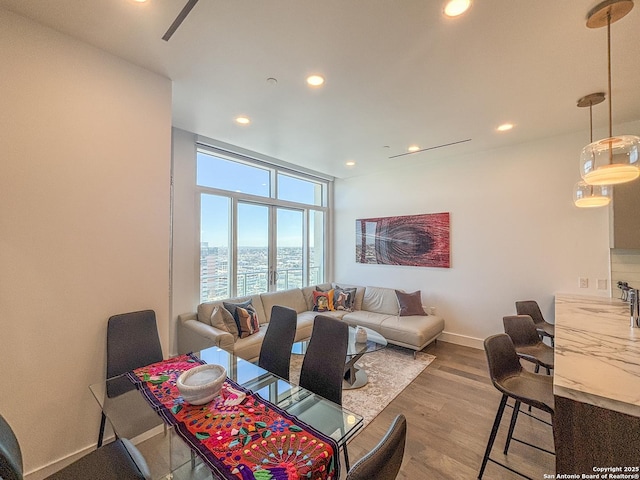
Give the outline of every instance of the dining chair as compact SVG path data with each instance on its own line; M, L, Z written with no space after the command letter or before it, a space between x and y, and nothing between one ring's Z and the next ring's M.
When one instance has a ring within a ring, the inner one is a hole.
M349 337L349 328L347 324L333 317L317 315L314 320L313 328L301 368L299 382L300 386L315 393L328 400L340 405L342 404L342 389L345 372L346 359ZM347 471L349 468L349 460L346 442L342 447Z
M543 337L550 337L551 345L554 346L555 332L555 325L547 322L544 318L537 302L533 300L529 300L525 301L515 301L516 311L518 315L529 315L532 319L540 336Z
M286 380L289 380L291 355L292 348L296 332L297 320L297 312L290 308L278 305L272 307L270 319L261 347L259 356L258 365L268 371Z
M541 341L533 321L529 315L503 316L504 331L511 339L514 345L517 355L521 358L535 364L535 373L539 372L540 367L546 368L547 376L551 374L550 370L554 368L554 348L550 347Z
M512 440L519 442L550 454L555 454L553 452L515 437L513 435L521 403L532 406L550 414L553 420L554 408L553 381L551 376L532 373L523 369L511 338L507 334L503 333L486 338L484 342L485 351L489 368L489 375L494 386L502 395L477 479L482 479L487 463L490 461L526 478L530 478L515 470L510 466L490 457L491 452L502 418L508 399L511 398L515 400L512 416L503 453L507 455L510 444ZM535 417L532 417L550 425L550 423Z
M151 479L150 473L144 458L134 445L126 439L118 439L84 456L57 472L49 476L44 480L73 480L89 478L93 480L120 480ZM7 480L23 480L24 476L22 455L18 440L8 422L0 414L0 478Z
M342 405L342 388L344 377L349 334L348 324L330 316L316 315L311 335L301 368L299 385L339 405Z
M109 318L107 328L107 356L106 379L119 376L131 370L163 360L162 350L157 328L155 312L151 309L115 315ZM107 382L107 399L119 396L136 388L126 377L120 377ZM163 423L160 417L149 408L140 410L147 418L138 417L141 432L147 429ZM103 410L98 440L98 447L102 446L106 421L106 416Z
M407 428L406 418L403 414L399 414L395 418L384 436L376 446L369 452L355 463L347 473L346 480L395 480L402 464L406 440Z

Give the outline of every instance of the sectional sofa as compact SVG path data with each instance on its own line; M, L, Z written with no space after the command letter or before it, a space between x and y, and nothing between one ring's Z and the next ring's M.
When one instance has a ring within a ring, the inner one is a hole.
M178 322L178 353L185 353L213 346L222 348L250 361L254 361L258 358L263 338L269 323L272 305L280 305L290 307L297 312L296 342L310 337L315 316L319 314L334 316L353 326L364 326L376 331L383 335L389 343L419 351L436 339L444 329L444 320L437 316L424 314L401 316L401 307L396 290L389 288L342 285L341 288L355 290L355 297L349 310L314 311L314 292L329 291L340 285L327 283L320 285L204 303L198 305L196 312L179 315ZM240 339L237 332L231 333L215 319L224 306L224 302L238 304L250 300L260 325L259 331Z

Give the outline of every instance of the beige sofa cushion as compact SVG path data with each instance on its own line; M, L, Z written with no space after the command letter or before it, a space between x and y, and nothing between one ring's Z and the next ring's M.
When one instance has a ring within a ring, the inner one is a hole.
M282 291L265 293L261 294L262 304L267 317L265 318L269 319L271 314L271 310L274 305L279 305L288 307L294 309L298 313L300 313L308 310L306 302L302 293L301 289L296 288L294 289Z
M263 340L268 327L268 325L261 325L259 331L245 338L238 338L233 345L233 353L242 358L249 361L254 361L258 359Z
M379 327L385 320L392 317L391 315L363 310L359 310L345 314L341 319L352 326L361 326L368 327L380 332Z
M398 316L386 318L380 325L377 331L386 338L396 343L414 346L421 346L444 330L444 320L440 317L428 315L430 316Z
M390 315L399 315L399 307L396 294L394 289L377 287L366 287L362 303L362 310Z

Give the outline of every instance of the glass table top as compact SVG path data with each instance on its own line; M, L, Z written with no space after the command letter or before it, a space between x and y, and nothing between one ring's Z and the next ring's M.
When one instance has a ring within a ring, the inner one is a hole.
M171 427L166 427L162 419L152 408L135 386L124 375L91 385L90 389L115 432L119 437L133 440L147 460L154 479L200 478L198 473L203 467L209 478L211 473L206 467L193 460L189 449L181 438ZM322 433L333 438L341 447L363 427L363 418L303 388L280 378L254 364L213 346L195 354L206 362L220 364L226 368L228 377L244 387L253 391Z

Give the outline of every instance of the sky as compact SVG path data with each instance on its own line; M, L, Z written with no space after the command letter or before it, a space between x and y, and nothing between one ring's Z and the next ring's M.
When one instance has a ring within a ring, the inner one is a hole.
M269 197L269 170L234 162L198 152L197 159L197 183L200 185L260 196ZM230 200L226 197L205 194L201 195L201 241L208 242L209 246L227 246L229 235ZM268 242L268 207L263 205L244 203L238 204L238 225L239 233L238 246L266 247ZM277 219L278 246L283 247L302 246L303 232L303 212L299 210L277 208ZM278 178L278 190L280 199L315 205L314 196L315 191L314 184L292 177L280 174Z

